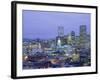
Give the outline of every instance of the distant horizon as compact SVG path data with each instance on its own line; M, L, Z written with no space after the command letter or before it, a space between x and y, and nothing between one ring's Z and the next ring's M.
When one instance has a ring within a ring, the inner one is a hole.
M49 12L45 11L37 11L23 10L22 18L23 20L23 24L22 22L23 26L23 39L50 39L57 38L55 37L59 34L58 33L57 31L59 26L63 26L64 28L64 35L67 35L71 33L71 31L74 31L76 36L79 36L80 25L86 25L87 30L87 34L91 35L90 34L90 19L91 17L89 13L79 13L63 12L53 12L47 11Z

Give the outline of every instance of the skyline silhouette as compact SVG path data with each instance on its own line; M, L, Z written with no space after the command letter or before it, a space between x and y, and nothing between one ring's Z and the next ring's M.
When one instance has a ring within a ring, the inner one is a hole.
M90 18L91 15L88 13L79 13L63 12L53 12L47 11L49 12L45 11L35 11L23 10L22 18L23 20L22 19L23 23L22 21L23 25L23 40L24 38L31 39L37 39L35 38L45 39L56 38L54 37L58 35L58 34L57 30L59 26L63 26L64 28L64 35L68 35L71 31L75 31L76 35L80 35L79 34L80 25L86 25L88 35L89 33L90 35L90 20L91 16Z

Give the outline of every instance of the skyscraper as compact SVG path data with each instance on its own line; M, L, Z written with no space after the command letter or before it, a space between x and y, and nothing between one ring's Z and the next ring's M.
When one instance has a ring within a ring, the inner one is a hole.
M72 44L75 44L75 32L73 31L71 32Z
M58 29L58 36L60 37L64 36L64 27L63 26L59 26Z
M80 25L80 36L82 37L86 37L86 32L87 34L86 29L86 25Z
M71 34L68 34L67 42L70 46L72 43L72 39Z
M58 36L56 38L56 42L57 46L61 46L63 43L64 31L64 27L63 26L59 26L58 29Z
M73 30L71 33L72 40L75 40L75 32Z
M87 40L87 34L86 29L86 25L80 25L80 45L83 46L84 46Z

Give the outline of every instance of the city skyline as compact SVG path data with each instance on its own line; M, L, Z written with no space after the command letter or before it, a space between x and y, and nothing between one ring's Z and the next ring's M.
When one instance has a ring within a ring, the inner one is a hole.
M23 10L23 38L30 39L35 39L39 38L41 39L45 39L56 38L54 37L58 35L58 34L57 30L59 26L65 27L64 28L64 35L68 35L71 31L74 31L76 35L79 35L80 27L80 25L86 25L88 35L90 32L90 14L86 13L82 14L84 13L69 13L65 12L67 13L63 12L48 12L40 11L42 12L38 11L31 11Z

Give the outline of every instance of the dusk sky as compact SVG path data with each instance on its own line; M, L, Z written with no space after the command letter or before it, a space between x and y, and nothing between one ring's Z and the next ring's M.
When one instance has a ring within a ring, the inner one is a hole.
M80 35L79 34L80 25L86 25L87 27L87 32L89 35L90 31L90 21L91 15L88 13L77 13L61 12L53 12L39 11L23 10L22 16L23 14L22 18L23 24L22 22L23 26L22 24L23 28L23 38L28 39L36 39L38 38L42 39L46 39L55 38L58 34L58 32L57 31L59 26L63 26L64 28L64 35L68 35L71 31L75 31L76 35Z

